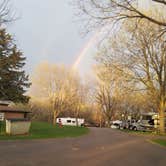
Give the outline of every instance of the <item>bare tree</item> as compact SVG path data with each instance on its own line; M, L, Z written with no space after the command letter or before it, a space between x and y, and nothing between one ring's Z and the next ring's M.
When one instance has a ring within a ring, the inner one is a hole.
M119 86L120 77L116 71L112 68L111 69L113 70L110 70L101 64L101 65L98 64L95 69L96 78L97 78L96 96L96 103L98 104L99 108L102 112L104 115L104 116L106 119L108 126L110 126L110 121L114 119L113 118L117 110L117 102L119 95L119 91L121 87L122 86Z
M15 19L14 16L14 12L12 12L12 9L10 8L12 8L10 4L10 0L0 0L0 26L2 26L2 24L5 24L10 22L14 20Z
M87 97L88 99L89 88L84 84L77 80L78 81L74 83L72 87L70 85L69 91L70 89L70 99L68 100L69 102L69 104L72 109L74 113L74 117L76 118L76 124L78 127L78 119L80 116L81 112L85 111L88 106Z
M116 107L116 103L117 105L115 97L111 94L111 90L110 86L102 85L101 84L97 92L96 97L96 101L99 105L101 107L99 107L103 113L106 118L108 126L109 128L110 126L110 122L112 119L115 113Z
M165 132L165 124L164 120L166 105L166 51L165 34L161 37L156 39L158 32L161 27L157 25L155 26L151 24L150 25L147 21L143 21L133 35L130 31L130 26L132 26L132 22L126 27L125 31L122 30L116 37L116 39L111 41L111 44L109 48L109 53L101 56L104 64L111 64L116 61L120 65L114 67L120 69L118 70L123 71L124 75L129 75L130 80L136 82L135 90L139 90L146 91L154 100L157 106L158 111L160 116L160 132L163 133Z
M35 97L46 102L46 104L49 103L49 108L47 109L50 109L52 113L53 124L57 123L56 122L56 119L60 112L64 110L70 106L70 102L69 101L71 97L70 91L71 87L75 85L75 81L77 80L76 76L74 76L71 70L66 67L62 65L57 65L46 63L42 63L37 66L37 67L32 78L32 86L30 92L31 96L35 96Z
M68 115L73 115L76 119L77 124L78 126L78 122L77 120L79 117L81 111L85 109L87 103L86 103L88 91L88 89L81 81L79 76L77 72L65 66L47 63L42 63L37 66L36 72L35 70L32 80L32 86L30 92L31 96L34 96L40 100L44 99L42 100L48 105L48 109L51 111L53 124L57 123L56 122L56 119L62 112L65 113L65 111L71 113Z
M102 0L104 1L96 0L80 0L82 1L75 0L77 7L81 10L79 10L78 14L82 16L84 21L86 20L87 22L87 26L89 29L95 26L95 22L97 26L99 25L101 26L109 24L113 21L114 23L125 20L136 20L136 23L139 23L141 19L142 20L146 20L150 22L158 25L162 27L162 34L166 32L166 18L164 17L166 9L166 1L164 0L142 0L144 1L138 0ZM160 17L154 16L153 13L156 13L157 8L159 13L160 10L160 16ZM145 7L144 7L146 3L150 6L149 8ZM161 15L163 16L162 18Z

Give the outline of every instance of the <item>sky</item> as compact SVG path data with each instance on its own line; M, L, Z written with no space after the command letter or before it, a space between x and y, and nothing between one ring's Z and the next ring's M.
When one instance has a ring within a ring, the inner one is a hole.
M75 20L79 20L74 14L76 12L70 4L71 0L12 0L12 8L16 14L14 14L18 17L17 21L16 21L8 25L8 31L13 35L19 49L23 51L24 55L27 59L25 68L28 73L31 74L36 65L44 61L48 61L52 63L64 64L71 65L74 63L81 52L86 46L88 42L92 38L92 34L87 35L83 37L80 33L81 26L81 22ZM93 62L93 58L92 51L90 51L90 46L87 50L85 54L88 54L81 59L81 63L77 66L80 72L85 73L90 69L90 66Z

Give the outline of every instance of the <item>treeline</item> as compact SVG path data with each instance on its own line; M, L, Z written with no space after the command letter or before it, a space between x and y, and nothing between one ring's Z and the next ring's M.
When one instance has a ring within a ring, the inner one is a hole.
M44 120L49 121L54 124L56 123L56 118L60 116L63 117L69 117L84 118L88 121L94 121L91 119L94 119L93 114L94 107L92 103L93 98L91 89L89 83L82 80L77 72L73 69L64 65L58 65L47 62L43 62L36 66L36 68L33 73L31 78L32 84L29 93L31 97L28 107L32 110L32 119L39 120Z
M123 94L125 102L125 97L130 98L131 94L135 94L137 92L145 99L147 103L151 103L147 110L154 110L159 113L160 125L160 132L165 133L166 88L166 45L165 41L166 37L166 0L149 0L145 1L135 0L121 0L123 1L116 0L104 1L100 2L95 0L93 1L89 0L77 1L74 0L77 7L79 16L82 16L88 32L97 28L101 32L105 31L104 41L102 45L99 49L97 60L100 67L105 69L106 75L110 75L109 78L104 76L101 80L102 82L99 87L98 101L100 104L102 109L105 114L109 114L108 119L112 118L115 110L114 107L118 108L116 103L118 99L117 94L121 97ZM114 78L108 81L115 73L119 73ZM117 85L117 80L121 81Z
M129 115L135 118L139 118L140 113L142 110L147 111L150 109L155 111L155 104L150 101L152 101L148 94L144 92L136 91L134 92L128 89L131 82L124 83L124 75L115 68L107 68L101 64L96 66L94 70L94 76L89 77L82 79L77 72L73 69L64 65L58 65L47 62L43 62L36 66L36 68L33 72L31 79L32 85L30 89L29 94L31 98L27 105L16 105L21 109L26 109L31 110L31 119L41 121L47 121L55 125L57 117L67 117L84 118L86 122L93 124L97 124L101 126L109 126L111 121L117 119L127 119ZM133 88L136 86L132 86Z

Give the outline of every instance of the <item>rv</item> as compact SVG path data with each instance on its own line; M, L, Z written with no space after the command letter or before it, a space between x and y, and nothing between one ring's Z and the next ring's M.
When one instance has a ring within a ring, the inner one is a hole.
M77 122L78 124L78 126L84 126L84 119L79 118L75 119L77 118L73 118L67 117L68 118L64 117L60 117L56 119L56 122L59 124L73 126L77 126Z
M159 120L158 113L150 112L148 113L142 113L139 120L137 121L139 122L132 123L130 127L130 129L135 130L141 130L146 131L151 130L149 131L156 129L157 129L157 128L159 124Z

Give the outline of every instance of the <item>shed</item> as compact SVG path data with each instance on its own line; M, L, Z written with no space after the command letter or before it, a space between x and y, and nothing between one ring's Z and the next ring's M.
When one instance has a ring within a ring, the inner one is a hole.
M4 119L22 119L27 118L29 113L30 113L30 111L22 110L21 110L7 106L4 106L0 105L0 113L4 113Z
M19 135L28 134L29 132L29 130L31 125L31 121L30 121L26 119L7 119L6 122L6 133L10 135Z

